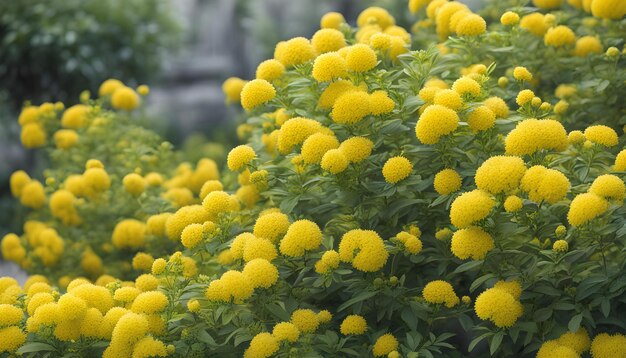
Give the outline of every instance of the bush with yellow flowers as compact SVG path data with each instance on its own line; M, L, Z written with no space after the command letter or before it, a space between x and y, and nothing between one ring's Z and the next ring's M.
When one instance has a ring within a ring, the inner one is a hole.
M410 34L384 8L365 8L352 28L339 13L326 13L312 39L299 37L278 43L273 58L260 64L254 80L228 79L223 86L228 103L241 104L247 121L237 130L247 139L228 153L222 176L210 161L153 169L163 179L152 186L133 148L123 157L139 169L130 171L121 164L100 158L113 147L93 144L102 154L81 158L100 192L118 192L106 197L107 215L91 216L84 209L98 200L38 183L24 173L14 174L14 194L37 215L47 215L45 221L27 222L22 237L10 233L2 242L4 257L64 262L65 256L53 251L89 242L91 235L73 235L92 225L105 226L112 259L102 259L102 277L69 271L59 282L36 274L22 287L9 277L0 280L1 328L0 349L8 354L125 357L171 356L296 357L617 357L626 356L626 265L625 195L626 153L621 129L623 109L609 97L624 92L624 71L609 72L607 65L620 66L623 54L590 53L583 59L574 54L577 35L593 36L604 46L624 46L618 35L624 25L622 3L611 0L573 1L533 1L534 6L505 9L495 23L453 0L410 0L408 9L420 19ZM126 88L115 101L115 91L97 102L104 109L110 104L124 115L137 101ZM597 90L587 77L604 76L614 88L591 96L580 89ZM584 30L575 25L585 17L590 10L597 25ZM32 269L55 279L56 269L43 265ZM597 117L576 121L582 113L596 113ZM134 203L139 202L130 215L119 214ZM561 102L576 93L581 102ZM37 124L46 139L47 125ZM120 272L127 265L135 271Z

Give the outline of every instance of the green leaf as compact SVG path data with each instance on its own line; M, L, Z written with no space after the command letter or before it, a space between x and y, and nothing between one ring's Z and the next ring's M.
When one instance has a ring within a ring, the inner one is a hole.
M202 330L197 333L197 339L202 342L205 343L209 344L211 346L215 346L217 345L216 341L212 338L210 334L204 330Z
M454 273L460 273L474 269L481 266L483 264L483 260L479 260L475 261L470 261L460 265L455 269Z
M547 320L552 316L553 310L551 307L546 307L544 308L538 309L534 314L533 316L534 320L538 322L542 322Z
M568 324L568 328L570 332L577 332L580 327L580 326L583 316L582 314L578 314L573 317L570 320Z
M338 312L343 310L351 306L356 303L366 300L376 295L378 293L374 291L365 291L340 305L337 310Z
M471 341L468 347L468 351L471 352L475 347L477 345L483 340L489 336L493 335L493 333L491 332L487 332L477 337Z
M498 331L493 337L490 342L490 352L493 357L494 354L498 349L501 344L504 337L504 332L502 331Z
M56 349L55 347L49 344L41 342L29 342L31 343L27 343L18 349L16 353L19 354L29 353L33 352L50 351L55 351Z

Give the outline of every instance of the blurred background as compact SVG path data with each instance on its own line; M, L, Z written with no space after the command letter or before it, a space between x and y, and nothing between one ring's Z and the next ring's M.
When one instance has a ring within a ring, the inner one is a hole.
M8 179L13 170L22 169L37 177L41 158L20 146L17 117L22 106L30 101L34 104L62 101L68 106L77 102L82 91L96 92L101 82L108 78L118 78L130 86L148 84L151 88L146 109L149 126L178 147L189 146L209 140L232 146L236 141L234 116L238 114L225 106L220 84L229 76L252 79L258 62L272 57L275 43L297 36L309 37L318 29L320 16L330 11L341 12L349 23L354 23L359 11L373 5L385 7L395 16L399 25L409 28L412 23L407 7L408 0L109 0L21 0L0 2L0 237L10 231L22 232L15 218L22 215L9 192ZM0 260L0 275L19 276L16 268ZM465 0L474 9L481 0Z

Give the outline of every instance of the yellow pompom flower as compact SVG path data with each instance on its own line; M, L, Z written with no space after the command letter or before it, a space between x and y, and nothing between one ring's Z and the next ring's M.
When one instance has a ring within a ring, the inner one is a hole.
M26 334L17 326L8 326L10 327L0 328L0 353L6 352L8 353L12 353L22 346L26 341Z
M76 145L79 139L78 134L74 130L68 129L62 129L55 132L54 137L55 144L57 148L62 149L68 149Z
M433 101L434 104L444 106L452 110L456 110L460 109L463 105L463 101L460 94L456 91L452 89L443 89L436 92Z
M306 333L311 333L315 331L318 327L320 323L318 317L316 313L309 309L298 309L293 312L291 316L291 321L301 332Z
M164 343L150 336L146 336L138 341L134 346L132 350L132 357L135 358L161 357L165 357L168 355L167 348Z
M42 207L45 203L46 198L44 188L42 184L39 181L33 180L22 187L20 198L20 203L25 206L34 209L38 209Z
M159 284L159 280L154 276L151 274L141 274L135 281L135 287L142 291L143 292L156 290Z
M101 85L100 85L98 93L100 98L101 97L102 97L113 94L117 89L123 87L124 85L121 81L113 78L105 80Z
M256 79L260 79L265 80L269 82L273 81L279 78L284 74L285 70L284 65L280 62L274 59L269 59L262 62L257 66L256 73Z
M114 300L119 301L126 303L132 303L135 299L141 292L140 290L134 287L122 287L115 290L113 298Z
M257 258L262 258L271 261L275 259L278 256L275 245L268 239L248 234L246 237L243 252L243 259L247 262Z
M576 332L572 332L568 331L562 334L557 340L560 345L568 347L581 354L589 350L591 344L591 340L588 333L585 328L580 327Z
M278 269L266 259L262 258L256 258L249 261L245 266L242 272L249 280L251 284L254 288L262 287L263 288L268 288L275 284L279 277Z
M618 136L616 132L611 128L607 126L603 125L594 125L587 128L584 132L585 138L593 143L599 144L608 147L614 146L618 144Z
M299 257L304 255L305 251L309 251L317 249L321 245L322 239L322 233L319 227L313 222L309 220L298 220L290 225L286 233L280 242L279 249L282 254L291 257Z
M185 227L181 234L181 241L183 245L188 248L193 248L199 244L203 239L203 224L191 224Z
M568 222L573 226L577 227L585 224L602 214L609 208L608 202L603 198L591 193L584 193L577 195L572 201L567 216Z
M316 52L322 54L324 53L336 51L346 46L345 38L342 32L335 29L328 28L319 30L313 35L311 39L311 43Z
M335 269L339 267L340 259L339 253L333 250L327 250L322 256L319 261L316 262L315 267L316 272L320 274L327 274L330 270Z
M327 310L321 310L317 315L318 321L321 323L319 324L324 324L330 322L332 318L332 314Z
M124 86L118 88L112 93L111 100L111 104L114 109L120 109L130 111L138 107L140 102L140 98L136 92L132 89L128 87Z
M401 232L396 235L396 237L403 245L406 251L411 254L416 254L422 251L423 245L421 241L418 237L422 233L420 232L416 233L419 235L414 235L407 232Z
M374 68L377 63L377 59L375 51L369 46L364 44L357 44L349 47L346 57L346 63L348 70L355 72L365 72L370 70Z
M483 131L491 128L495 125L496 115L488 106L484 105L475 108L467 117L467 122L470 127L474 132Z
M460 175L453 169L444 169L437 173L434 178L434 187L435 191L441 195L448 195L460 189L462 184L462 179Z
M159 291L149 291L140 293L134 300L131 307L131 311L136 313L151 314L157 313L163 311L166 307L168 305L169 301L165 294Z
M479 83L475 80L467 76L463 76L455 81L452 86L452 90L456 91L460 96L478 97L481 91L481 87Z
M267 239L273 242L277 242L288 230L290 223L287 215L280 212L273 212L261 216L256 220L253 231L253 234L258 237Z
M502 98L493 96L489 98L482 103L486 106L495 114L496 118L504 118L508 117L509 113L509 108L505 101Z
M374 272L380 270L386 263L389 255L385 247L384 241L380 237L375 231L355 229L347 232L342 236L339 246L339 253L341 261L346 262L350 262L354 268L364 272Z
M307 62L315 57L315 50L308 39L301 37L297 37L286 41L278 43L274 52L274 58L282 63L286 67L290 67Z
M387 92L378 90L370 94L370 106L371 114L375 115L379 115L389 113L395 108L395 102L388 96Z
M248 145L239 145L231 150L228 155L227 159L227 163L228 167L231 171L238 171L251 162L256 156L254 149Z
M552 247L553 251L558 252L567 252L569 248L568 242L564 240L556 240L553 245Z
M524 162L520 157L506 156L495 156L486 160L477 170L475 176L476 185L479 189L495 195L496 194L509 192L517 189L523 176L526 171L526 167Z
M348 315L342 322L340 326L340 332L344 335L360 335L364 333L367 329L367 323L365 319L361 316L357 315Z
M118 248L123 248L134 249L142 247L144 245L146 228L146 224L140 221L133 219L126 219L119 222L115 227L112 234L112 243Z
M362 86L357 87L351 82L347 80L336 80L328 85L328 86L322 93L319 98L318 105L319 109L331 109L338 98L345 93L352 91L365 91L368 89L366 87Z
M28 123L22 127L20 137L21 142L24 147L28 149L36 148L41 147L46 144L46 139L47 135L45 131L41 125L37 123Z
M315 80L319 82L324 82L331 81L337 78L346 77L347 75L347 65L344 58L336 52L328 52L317 57L314 62L312 71L312 75Z
M613 170L618 171L626 171L626 149L621 151L617 154L614 164L613 169Z
M529 193L529 199L536 202L546 201L551 204L553 204L563 199L569 190L570 186L570 182L565 175L558 171L553 169L548 169L542 166L533 166L525 174L521 181L521 189Z
M22 170L19 170L12 173L10 179L10 186L11 194L15 197L19 198L21 195L23 189L31 180L30 176Z
M548 26L545 21L543 14L536 12L523 16L520 22L520 27L530 32L536 36L543 36L547 30Z
M151 272L153 275L157 275L163 273L166 267L167 263L165 259L159 258L154 261L151 268Z
M388 11L380 7L373 6L365 9L358 15L357 20L357 24L359 27L363 27L369 24L376 24L382 28L383 30L390 26L395 25L395 20Z
M300 331L297 326L290 322L280 322L275 325L272 331L272 334L277 340L282 341L296 342L300 335Z
M226 103L239 103L241 99L241 94L242 90L246 83L246 81L236 77L230 77L223 82L222 86L222 90L226 97Z
M604 50L602 44L598 38L594 36L585 36L578 39L576 43L575 48L573 52L574 55L580 57L585 57L591 54L601 54Z
M36 106L27 106L22 109L22 110L18 118L18 121L19 125L23 126L30 123L38 123L39 121L39 116L40 112Z
M523 206L523 200L517 196L516 195L512 195L507 197L504 203L504 207L505 211L510 213L514 213L520 210Z
M210 217L215 217L219 214L228 212L232 211L232 207L231 198L229 194L223 191L215 191L208 194L204 199L201 206L205 209L205 213L208 214L206 220L203 220L203 222L209 220ZM168 219L168 223L169 221L172 219Z
M623 200L626 194L626 188L624 183L622 179L617 176L609 174L605 174L599 176L595 179L590 187L588 192L596 195L608 200L613 200L619 202L620 205Z
M470 226L470 227L456 231L452 237L451 246L451 250L454 255L460 259L464 260L468 258L475 260L481 260L485 258L488 252L494 248L494 242L491 236L481 228Z
M372 151L374 144L370 139L363 137L351 137L341 143L339 147L339 151L344 154L347 160L352 163L357 163L361 162L369 157Z
M580 358L580 355L576 351L569 347L559 344L558 341L551 340L543 343L539 349L537 353L536 358L551 358L555 357L564 358Z
M560 7L563 1L564 0L532 0L533 5L539 8L544 10L548 10L555 9Z
M514 12L510 11L506 11L500 18L500 21L502 25L507 26L511 26L515 25L519 22L520 18L518 14Z
M561 47L574 44L576 40L576 36L574 32L568 27L563 25L558 25L560 26L553 27L547 30L546 34L544 36L544 41L545 45L555 47Z
M518 123L516 127L510 132L505 139L505 150L507 155L530 155L540 150L547 150L562 151L566 149L568 145L568 139L566 130L560 122L550 119L536 120L538 119L527 119Z
M88 106L79 104L66 109L62 116L61 121L61 126L65 128L78 129L84 127L87 123L87 119L89 111L90 110Z
M440 105L431 105L421 114L415 128L417 138L424 144L436 144L442 136L448 135L458 128L459 120L458 114L453 110Z
M94 168L89 168L84 172L82 176L84 184L86 185L88 189L96 193L103 192L110 188L111 180L107 172L103 168L93 167Z
M17 324L23 319L24 315L21 309L15 306L8 304L0 304L0 327L3 327Z
M273 356L275 352L279 350L279 343L278 339L271 334L266 332L264 332L256 335L251 341L249 346L244 353L243 358L267 358Z
M241 103L244 109L249 111L273 99L277 92L270 82L263 79L256 79L246 83L241 92Z
M279 152L283 154L286 154L292 151L294 147L302 143L311 135L321 130L321 124L315 120L301 117L295 117L286 121L281 127L278 136L278 140L277 144Z
M617 0L592 0L591 3L590 9L593 16L606 19L615 20L619 20L623 18L626 13L626 5L623 1Z
M518 66L519 67L515 67L513 71L513 75L515 79L521 81L525 81L527 82L532 80L533 79L533 75L532 74L526 67Z
M456 306L460 301L453 288L451 284L445 281L441 280L436 280L428 283L423 289L422 294L426 302L433 304L445 304L449 308Z
M140 175L135 173L131 173L126 175L123 179L123 183L125 190L129 193L134 196L138 196L144 192L147 183L145 179Z
M301 153L304 163L311 164L319 164L321 161L324 154L329 150L338 148L340 144L335 136L322 133L315 133L307 138L302 145Z
M532 90L526 89L519 92L516 98L516 102L519 106L523 106L531 102L535 97L534 93Z
M394 184L406 178L411 174L413 167L410 161L406 158L402 156L398 156L390 158L386 161L382 169L382 173L385 179L385 181L391 184Z
M370 98L367 93L359 91L351 91L340 96L335 102L332 108L331 116L334 122L341 124L354 124L362 120L363 118L371 113L370 102Z
M325 28L339 29L340 25L346 22L342 14L337 12L329 12L325 14L321 17L320 23L320 27L324 29Z
M488 193L478 189L463 194L456 198L453 202L450 209L450 220L453 225L460 229L465 228L487 217L495 204L495 202Z
M455 31L457 35L462 36L477 36L482 34L486 32L486 23L484 19L480 15L474 14L469 14L458 21L456 26Z
M398 350L399 343L397 339L391 334L387 333L379 337L376 341L373 347L373 351L372 352L375 357L381 357L389 354L394 351Z
M592 358L603 358L622 357L626 355L626 336L622 334L617 333L613 335L610 335L606 333L602 333L595 336L591 344L590 350Z
M486 290L477 297L475 303L475 311L477 316L483 320L491 320L496 326L501 328L510 327L514 325L518 318L522 316L523 312L523 307L519 301L510 293L503 289L494 287Z

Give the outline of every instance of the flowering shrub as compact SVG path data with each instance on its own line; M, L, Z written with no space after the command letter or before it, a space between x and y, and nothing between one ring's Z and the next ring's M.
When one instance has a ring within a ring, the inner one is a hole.
M9 353L119 357L176 356L321 357L332 356L416 357L421 356L618 357L626 355L626 325L621 316L626 288L624 211L626 152L614 127L623 123L619 108L607 108L600 125L572 124L578 112L565 101L578 93L585 112L608 98L577 91L589 80L562 72L560 65L577 64L612 83L615 95L624 94L624 73L608 71L622 59L616 47L578 59L574 27L589 11L603 22L593 25L601 47L616 44L624 11L611 0L592 0L582 11L559 1L534 1L535 7L562 9L545 15L533 8L513 8L492 25L459 2L410 0L408 9L426 19L418 21L413 36L398 26L386 10L374 7L363 10L352 29L337 12L325 15L312 39L296 38L277 44L274 58L260 64L254 80L229 79L223 84L227 101L245 108L247 120L237 129L247 142L230 150L222 176L211 161L176 165L177 157L156 138L118 143L132 126L128 115L140 102L134 91L113 80L104 83L98 100L64 112L60 122L38 116L20 116L24 146L41 147L53 130L60 139L50 156L59 155L44 186L20 171L11 178L15 196L33 210L21 237L11 233L2 240L3 255L35 273L22 288L11 278L0 279L0 349ZM73 264L88 244L90 255L106 256L98 273ZM108 142L97 129L100 115L121 134ZM87 189L75 194L66 183L73 174ZM445 42L414 51L409 45L438 40ZM518 50L527 61L510 64ZM602 11L612 5L620 14Z

